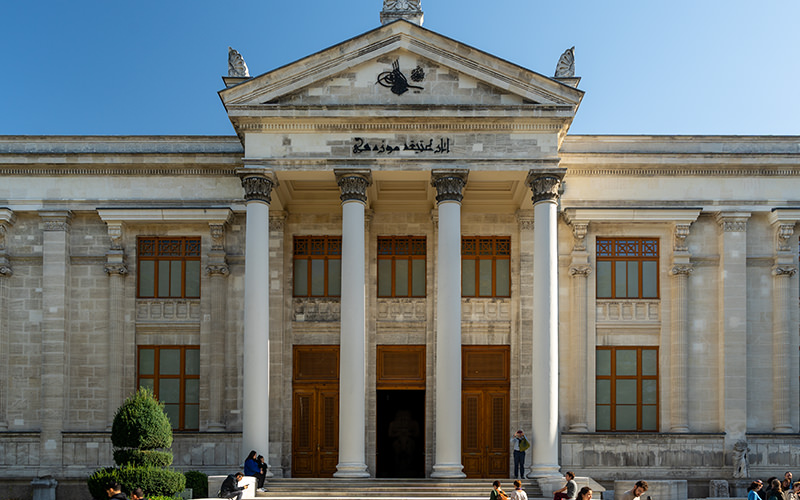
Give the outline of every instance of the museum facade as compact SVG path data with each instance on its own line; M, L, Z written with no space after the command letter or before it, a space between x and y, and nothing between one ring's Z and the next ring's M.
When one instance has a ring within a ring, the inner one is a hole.
M265 455L274 477L510 477L510 436L523 428L532 442L526 465L528 478L555 478L568 469L602 482L638 478L732 479L744 446L750 476L778 475L800 462L800 318L797 271L800 210L800 137L578 136L567 133L583 97L566 52L556 78L541 75L421 27L419 18L386 8L383 26L266 74L250 78L234 50L221 98L236 133L230 137L0 136L0 484L46 477L79 482L95 469L113 464L108 430L116 407L140 385L154 389L174 424L176 468L229 474L252 448Z

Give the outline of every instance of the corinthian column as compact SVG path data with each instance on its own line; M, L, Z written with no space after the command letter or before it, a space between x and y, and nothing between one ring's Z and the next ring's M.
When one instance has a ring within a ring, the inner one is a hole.
M587 384L593 378L588 375L588 368L593 366L589 359L591 353L588 350L588 326L587 309L588 279L592 271L586 246L585 236L588 230L588 222L572 222L574 241L571 264L569 270L572 280L571 313L572 331L572 345L570 350L575 356L574 360L580 360L575 366L570 362L570 367L567 371L571 380L570 386L572 398L570 432L588 432L588 419ZM578 369L582 366L583 370Z
M790 345L790 333L791 313L789 297L789 291L793 276L798 272L795 265L796 257L791 249L790 240L793 233L794 223L790 224L779 224L776 231L776 255L772 273L774 277L773 284L773 354L772 358L773 384L773 431L777 433L792 433L792 428L790 408L791 394L790 367L794 365L789 361Z
M122 242L123 232L123 223L119 221L106 221L111 244L106 256L106 262L104 269L109 277L108 284L108 340L107 363L108 368L107 379L107 429L111 429L114 413L123 401L124 337L124 279L128 274Z
M438 217L438 252L436 261L437 271L435 377L435 454L432 478L460 478L465 476L461 462L461 213L461 202L469 171L462 169L454 170L432 170L432 185L437 189Z
M269 378L270 371L269 348L269 207L274 180L272 172L263 168L248 168L238 170L245 193L247 223L245 253L245 293L243 355L242 444L241 456L245 456L251 450L257 450L269 461Z
M557 206L560 184L566 169L530 170L526 182L531 189L534 212L534 266L533 335L534 347L532 355L533 365L532 459L529 477L560 476L558 457L559 434L558 419L558 266L557 239Z
M6 236L8 229L15 223L15 217L12 211L8 209L0 209L0 430L8 430L7 401L10 384L9 349L10 338L9 323L9 282L14 272L9 264L6 247Z
M688 343L688 279L693 270L689 260L690 256L685 240L689 233L689 224L676 224L674 232L673 265L669 273L673 276L672 285L671 333L670 366L670 372L671 383L670 388L671 432L685 433L689 432L688 413L688 358L689 354Z
M226 328L227 322L227 297L226 288L229 272L224 245L225 233L225 223L210 223L209 228L212 244L208 257L208 263L205 270L208 277L209 293L203 294L203 299L208 301L204 310L210 310L210 323L207 327L206 337L208 341L205 345L210 346L210 356L208 356L209 404L208 431L221 431L225 430L223 407L225 399L224 395L225 365L228 358L225 339L229 336Z
M370 170L344 170L334 170L341 193L342 209L341 318L340 351L339 437L339 462L334 477L369 477L365 457L366 366L365 281L365 223L366 190L371 183Z

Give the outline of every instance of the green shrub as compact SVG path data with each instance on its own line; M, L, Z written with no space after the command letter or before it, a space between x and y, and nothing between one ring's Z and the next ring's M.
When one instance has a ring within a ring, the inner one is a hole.
M184 473L186 480L186 488L191 488L193 491L193 498L208 498L208 477L206 474L199 471L188 471Z
M171 465L173 461L173 456L172 452L151 450L123 449L115 449L113 455L115 463L121 466L128 465L139 465L159 467L167 467Z
M172 496L185 489L186 480L183 474L175 470L144 466L128 466L130 467L97 469L87 480L88 487L92 497L98 500L107 499L106 486L111 481L119 482L124 492L128 493L136 487L140 487L149 495L155 495Z
M141 387L136 393L128 398L118 409L113 420L111 439L115 448L132 448L146 450L170 448L173 440L171 425L169 420L163 409L163 405L157 401L152 391Z

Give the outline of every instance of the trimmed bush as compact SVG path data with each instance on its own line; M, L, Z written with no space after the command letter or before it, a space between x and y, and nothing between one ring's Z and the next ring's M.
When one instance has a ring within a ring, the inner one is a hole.
M171 465L173 461L173 454L169 452L150 450L124 449L115 449L113 453L115 463L119 465L139 465L159 467L167 467Z
M185 489L186 480L183 474L175 470L144 466L131 466L119 468L108 468L96 470L87 480L89 490L93 498L100 500L108 498L105 487L112 480L120 483L124 492L128 493L136 487L140 487L149 495L155 495L172 496Z
M188 471L184 473L186 480L186 488L191 488L193 491L193 497L198 498L208 498L208 477L206 474L199 471Z
M127 399L117 411L113 420L111 439L115 448L132 448L146 450L170 448L173 440L171 425L169 420L163 409L163 405L157 401L151 390L141 387L136 393Z

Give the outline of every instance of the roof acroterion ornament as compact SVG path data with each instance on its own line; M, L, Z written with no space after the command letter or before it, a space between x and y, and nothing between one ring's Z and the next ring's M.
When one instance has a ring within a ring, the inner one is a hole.
M249 70L241 54L236 50L229 46L228 49L228 77L249 77Z
M380 14L381 25L385 25L399 19L405 20L421 26L423 22L423 13L421 9L421 0L384 0L383 5L383 9Z
M555 73L555 78L573 78L575 75L575 69L574 52L575 48L574 46L568 49L560 56Z

